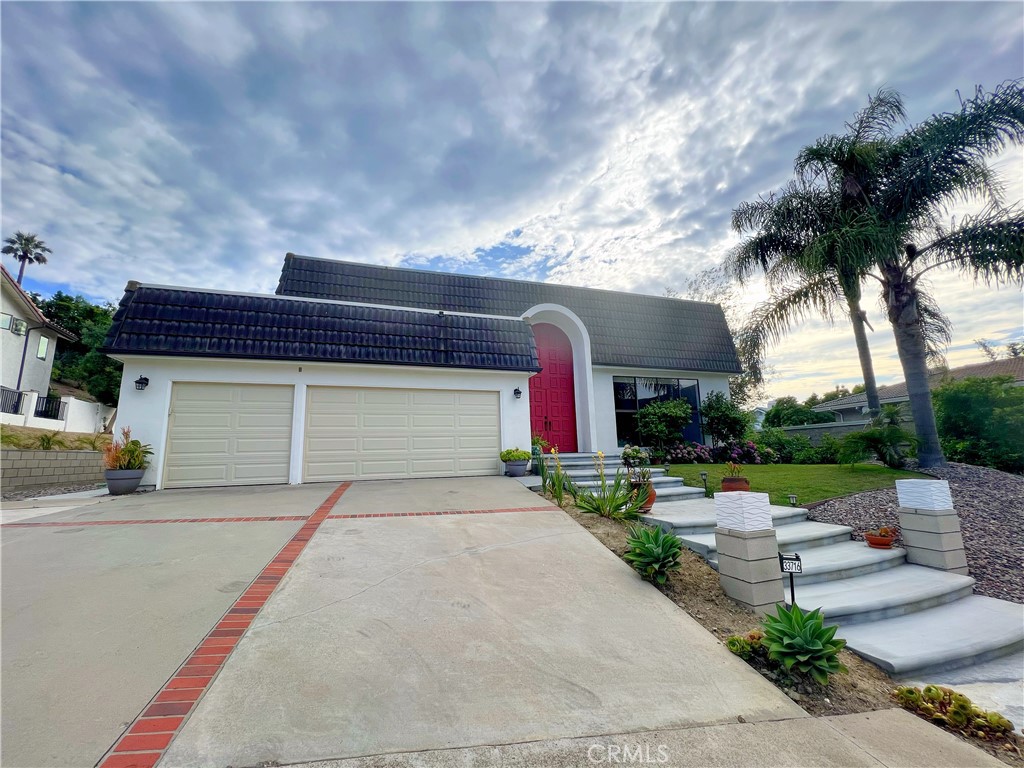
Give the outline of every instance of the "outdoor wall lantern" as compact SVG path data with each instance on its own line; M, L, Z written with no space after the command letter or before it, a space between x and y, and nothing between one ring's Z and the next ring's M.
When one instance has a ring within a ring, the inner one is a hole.
M791 507L795 507L797 503L797 495L795 494L789 494L788 497Z
M518 400L522 398L522 392L520 388L516 387L513 392L514 397Z
M141 376L134 382L137 390L145 390L149 383L149 377Z

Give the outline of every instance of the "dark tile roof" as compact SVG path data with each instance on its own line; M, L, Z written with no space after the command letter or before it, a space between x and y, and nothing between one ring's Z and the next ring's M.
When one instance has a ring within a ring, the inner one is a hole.
M935 389L947 380L959 380L970 377L985 378L999 376L1012 376L1017 383L1024 382L1024 358L1010 358L962 366L951 369L940 368L931 370L929 374L929 387ZM867 406L867 394L857 393L816 405L811 409L819 412L840 410ZM906 382L899 382L892 385L878 386L879 399L882 404L909 400Z
M533 282L395 268L311 258L287 254L277 292L284 295L518 317L536 304L551 303L565 306L579 316L590 334L593 364L601 365L735 373L741 370L724 314L720 305L628 293Z
M280 297L222 293L129 283L102 350L109 354L141 354L198 357L293 360L532 371L539 370L533 335L527 322L511 319L497 319L348 305L324 301L306 301Z

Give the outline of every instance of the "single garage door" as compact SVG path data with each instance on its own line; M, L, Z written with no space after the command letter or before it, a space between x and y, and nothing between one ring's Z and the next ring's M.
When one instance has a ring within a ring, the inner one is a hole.
M294 389L290 386L177 383L173 384L164 475L164 487L179 487L267 484L288 482Z
M436 390L311 387L307 389L304 466L304 481L433 477L499 474L500 441L498 393Z

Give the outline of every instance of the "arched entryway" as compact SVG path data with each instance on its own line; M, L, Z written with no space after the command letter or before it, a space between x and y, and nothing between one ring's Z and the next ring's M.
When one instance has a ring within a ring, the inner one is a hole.
M578 451L575 392L575 377L572 345L568 336L560 328L548 323L536 323L532 327L536 341L539 362L542 370L530 380L531 431L535 435L539 435L561 453L569 453Z

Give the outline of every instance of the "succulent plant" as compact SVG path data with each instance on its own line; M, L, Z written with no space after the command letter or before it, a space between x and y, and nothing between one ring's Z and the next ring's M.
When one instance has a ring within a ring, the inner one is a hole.
M927 685L922 689L909 686L901 686L892 692L893 697L904 707L930 720L936 724L951 728L964 734L984 740L1007 735L1013 731L1013 723L996 711L987 711L973 703L969 697L945 686Z
M846 644L846 640L834 639L838 626L825 626L820 608L806 613L797 605L787 608L782 604L778 604L776 616L768 615L762 621L764 636L763 644L767 647L770 658L783 664L787 672L796 672L810 677L823 686L827 685L831 674L848 671L839 661L838 653Z

